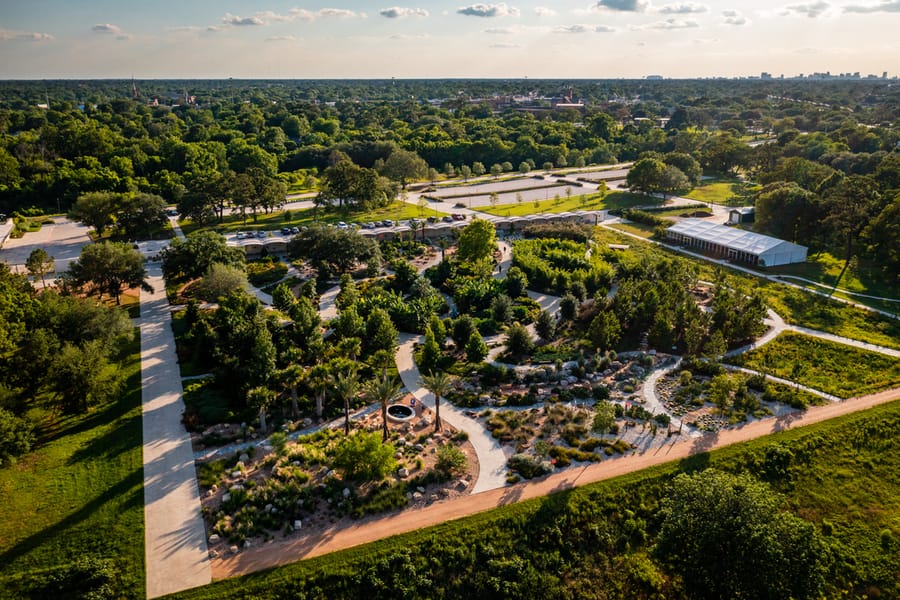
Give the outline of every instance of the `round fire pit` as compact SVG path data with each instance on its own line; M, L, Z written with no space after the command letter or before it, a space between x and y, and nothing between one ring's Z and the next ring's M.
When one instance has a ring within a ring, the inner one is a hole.
M389 419L395 422L406 422L411 420L415 416L415 412L413 408L402 404L395 404L388 406L387 411Z

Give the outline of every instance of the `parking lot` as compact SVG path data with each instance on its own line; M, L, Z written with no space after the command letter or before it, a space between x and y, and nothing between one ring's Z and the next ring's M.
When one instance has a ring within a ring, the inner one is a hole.
M63 218L57 218L53 225L45 225L37 232L27 233L21 238L8 237L0 250L0 260L8 264L15 271L23 272L25 268L25 262L32 251L37 248L43 248L55 261L55 268L57 274L68 269L69 264L79 256L82 248L90 242L88 235L89 228L79 223L73 222Z

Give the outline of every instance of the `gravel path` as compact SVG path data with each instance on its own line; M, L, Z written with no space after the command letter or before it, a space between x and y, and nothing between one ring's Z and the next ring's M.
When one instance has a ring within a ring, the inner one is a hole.
M273 543L254 552L242 553L213 560L213 576L217 579L236 576L329 553L483 512L494 508L615 477L765 436L788 429L793 429L863 410L900 399L900 388L809 409L802 413L794 413L778 418L761 420L694 439L674 437L667 444L589 465L572 467L544 478L454 499L437 502L424 508L380 516L340 530L328 531L321 535L294 540L288 543Z

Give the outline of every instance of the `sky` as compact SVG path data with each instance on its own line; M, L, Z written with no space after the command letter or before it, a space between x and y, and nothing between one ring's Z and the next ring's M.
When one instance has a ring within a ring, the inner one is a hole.
M900 75L900 0L671 0L516 0L494 3L473 3L426 0L399 5L358 0L327 0L323 3L300 3L278 0L1 0L0 5L0 79L177 78L639 78L654 74L674 78L759 75L763 71L787 77L817 72Z

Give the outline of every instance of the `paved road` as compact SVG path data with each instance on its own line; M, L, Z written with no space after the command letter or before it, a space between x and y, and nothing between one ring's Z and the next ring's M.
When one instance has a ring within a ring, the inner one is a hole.
M145 516L146 595L149 599L207 584L212 580L191 442L181 422L184 409L181 381L164 282L159 265L149 265L149 282L156 291L151 294L141 292L142 317L138 321L141 331L144 484Z

